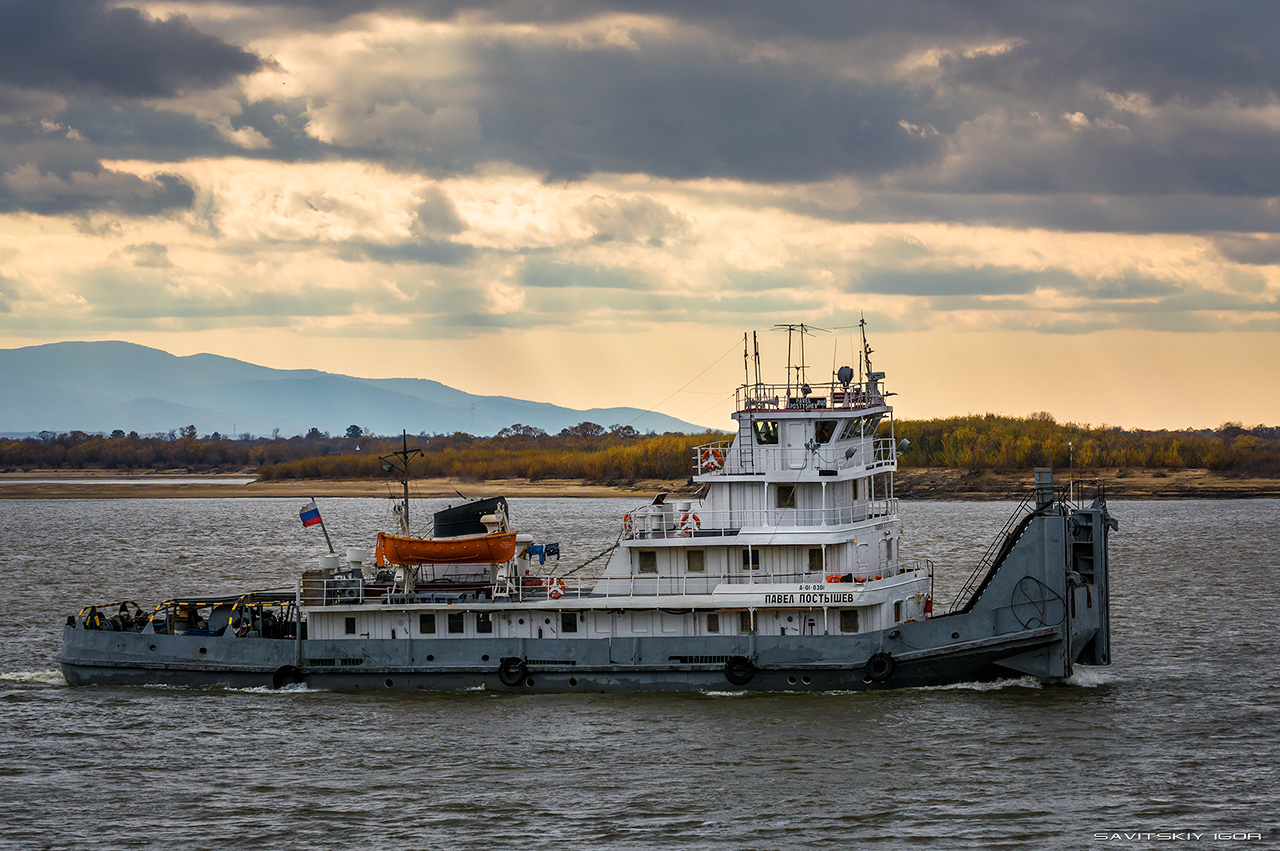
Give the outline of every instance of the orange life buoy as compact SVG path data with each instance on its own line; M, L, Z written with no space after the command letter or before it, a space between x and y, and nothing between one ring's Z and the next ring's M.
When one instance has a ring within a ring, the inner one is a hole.
M843 582L843 577L837 573L832 575L828 575L824 580L828 583L839 583Z
M566 590L566 586L562 578L553 578L548 581L547 586L547 594L550 599L556 600L561 598L564 594Z
M623 528L625 533L629 535L633 530L633 521L631 513L625 513L623 519Z
M719 469L723 464L723 451L715 446L702 449L700 462L703 469Z
M697 514L689 512L683 515L680 522L680 528L687 533L691 533L701 528L700 519Z

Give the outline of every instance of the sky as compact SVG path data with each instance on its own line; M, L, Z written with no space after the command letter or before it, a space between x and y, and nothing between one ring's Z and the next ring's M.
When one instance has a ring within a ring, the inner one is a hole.
M183 355L207 351L279 368L313 368L368 377L428 377L461 389L582 407L630 405L727 428L733 387L743 379L742 333L758 328L765 368L781 382L788 338L773 325L804 322L822 329L806 340L810 380L823 381L859 348L851 329L862 317L900 418L1048 411L1061 421L1158 429L1280 421L1280 7L1271 2L699 2L407 2L288 0L273 4L0 0L0 348L69 340L127 340Z

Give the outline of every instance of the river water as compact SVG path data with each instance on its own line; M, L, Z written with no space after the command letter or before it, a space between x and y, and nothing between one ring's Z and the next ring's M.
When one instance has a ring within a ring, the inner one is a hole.
M859 694L519 695L482 692L442 694L152 688L69 688L54 664L63 620L85 603L131 598L146 606L181 593L288 586L324 547L318 528L301 529L294 500L225 499L0 500L0 847L221 849L786 848L906 847L1065 849L1165 844L1280 848L1280 682L1276 614L1280 609L1280 500L1112 503L1122 526L1112 546L1113 666L1083 671L1067 684L1043 685L1031 680ZM938 599L948 601L1015 506L1011 503L904 503L905 556L930 557L938 567ZM511 501L516 523L546 541L561 540L567 566L577 565L614 541L621 511L637 500L530 499ZM370 546L377 528L391 528L385 500L321 500L321 509L337 546Z

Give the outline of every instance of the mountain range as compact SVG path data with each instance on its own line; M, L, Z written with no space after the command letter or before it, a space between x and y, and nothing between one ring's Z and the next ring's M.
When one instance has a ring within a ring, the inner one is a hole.
M126 342L100 342L65 342L0 350L0 434L23 435L47 431L109 432L118 429L152 435L194 424L200 433L269 435L278 428L281 435L303 434L313 427L341 436L352 423L376 434L466 432L477 436L490 435L517 422L553 433L588 420L602 425L629 424L640 432L701 432L704 428L663 414L625 407L575 409L509 397L474 395L425 378L368 379L313 370L278 370L212 354L181 356Z

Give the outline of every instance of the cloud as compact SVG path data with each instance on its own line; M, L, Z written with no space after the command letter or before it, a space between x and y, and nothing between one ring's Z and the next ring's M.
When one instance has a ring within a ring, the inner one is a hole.
M264 67L261 57L193 28L187 19L177 16L159 21L134 8L113 6L101 0L42 0L34 3L21 0L0 1L0 52L6 59L0 66L0 83L19 87L81 95L112 95L128 97L170 96L187 89L212 87Z
M147 215L175 208L190 207L194 198L194 188L182 178L172 174L161 174L149 179L107 169L92 171L75 171L62 175L43 171L33 164L25 164L0 176L0 211L21 210L49 215L90 210L108 210L129 215Z

